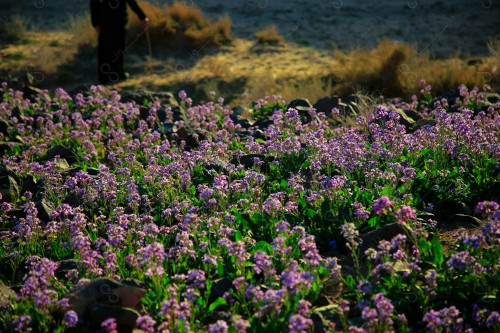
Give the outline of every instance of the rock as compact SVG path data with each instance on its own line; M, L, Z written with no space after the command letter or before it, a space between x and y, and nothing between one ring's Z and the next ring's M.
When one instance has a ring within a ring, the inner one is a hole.
M55 158L54 161L57 165L58 168L64 170L70 169L70 166L66 159L62 158Z
M22 112L19 107L16 106L12 108L11 113L11 117L15 118L19 121L17 122L22 122L23 113Z
M363 253L369 248L376 248L381 240L385 240L389 241L396 236L400 234L405 234L403 227L396 223L392 223L384 225L377 229L360 236L362 241L361 246L361 253Z
M122 307L135 308L139 304L142 297L146 294L146 290L124 284L112 279L106 278L97 278L66 295L69 300L70 307L74 310L81 314L85 313L88 307L94 304L101 304Z
M138 105L142 105L146 102L151 104L155 102L158 102L164 106L179 106L178 102L174 96L171 92L155 92L144 90L137 90L133 91L126 91L121 93L121 102L134 101Z
M301 120L302 123L306 123L311 121L312 119L310 115L309 116L309 112L313 107L312 105L307 99L303 98L299 98L292 101L288 104L287 109L293 108L297 110L300 116Z
M104 304L96 304L89 307L88 312L88 322L90 327L94 329L101 328L101 323L105 320L109 318L116 318L117 327L117 331L121 333L132 333L136 325L136 320L140 317L140 313L136 310L126 307L113 306Z
M234 106L236 107L232 108L232 115L238 116L242 116L248 113L248 110L244 107L240 105L238 106Z
M495 105L500 102L500 94L496 93L495 93L487 92L489 93L485 93L485 96L486 104L494 106Z
M37 216L42 222L46 223L50 222L52 218L51 217L52 215L55 210L52 203L43 198L35 203L35 206L38 212Z
M16 294L13 290L8 287L0 280L0 308L6 309L9 305L14 304L14 303L16 299Z
M433 213L440 219L447 218L451 215L458 214L466 215L470 215L472 212L471 208L468 205L461 201L450 199L440 201L434 205L433 209Z
M441 96L437 97L430 101L429 106L431 109L434 108L434 104L439 101L440 103L443 98L446 99L448 104L452 110L452 111L456 111L456 107L455 107L457 99L460 99L460 90L458 89L448 91Z
M315 103L313 107L315 108L317 112L322 112L326 114L327 116L331 116L331 112L334 107L338 108L340 100L340 97L336 95L331 95L333 96L325 97L320 99Z
M28 191L30 192L36 197L38 193L40 190L40 185L36 179L36 178L31 175L27 175L22 181L21 194L23 195Z
M46 159L48 160L52 160L58 156L65 159L69 164L73 164L77 162L78 158L77 156L74 152L67 148L61 145L58 145L53 147L47 152Z
M287 109L293 108L299 111L308 111L313 107L309 101L307 99L303 98L298 98L293 100L288 104Z
M75 97L76 95L81 94L84 96L88 96L92 94L91 87L91 85L89 84L82 84L72 89L67 91L68 95Z
M410 128L415 122L415 120L408 116L402 109L398 108L394 109L397 111L400 117L399 122L401 124L406 128Z
M254 122L253 126L256 127L258 127L260 129L267 129L270 125L274 123L274 122L270 116L267 116L263 117Z
M2 119L0 119L0 133L4 135L4 137L8 137L9 135L9 124L6 120Z
M67 260L62 260L58 262L58 266L55 272L55 276L59 279L66 279L66 274L72 270L79 270L82 266L82 261L78 259L65 259Z
M2 197L1 201L6 202L12 202L17 198L20 196L20 192L19 187L15 180L12 176L4 176L0 177L0 192L2 196Z
M205 140L206 138L204 134L199 131L192 132L190 133L187 131L185 127L181 127L175 132L177 135L177 142L179 145L181 141L185 141L186 144L185 149L189 151L193 148L198 148L199 146L199 141Z
M339 102L338 107L341 115L347 117L356 116L359 110L356 104L352 103L349 103Z
M412 129L415 130L421 129L426 127L428 126L432 127L436 125L436 121L433 119L417 119L413 125Z
M139 280L131 278L127 278L120 281L124 285L140 289L145 289L147 285Z
M453 214L448 217L447 222L442 222L438 224L438 229L442 231L446 231L453 230L460 228L472 228L481 226L482 222L477 218L473 216L462 214Z
M238 124L243 128L247 129L251 127L252 125L249 121L248 119L238 119L236 122L236 124Z
M38 97L41 92L41 89L30 86L26 86L22 89L24 98L29 99L32 103L35 102L36 102L36 98Z
M230 291L233 286L232 282L229 278L225 277L214 280L213 283L212 288L211 288L209 297L208 302L210 304L216 300L220 297L223 297L225 293Z
M417 111L410 109L406 110L404 110L405 114L411 118L416 121L422 119L423 119L421 115Z
M245 155L238 157L234 157L228 162L236 166L241 165L243 165L245 169L247 169L251 168L256 165L255 163L255 159L259 159L262 163L259 167L261 171L268 172L269 170L269 163L274 161L274 157L270 156L266 156L261 154L247 154L249 155Z

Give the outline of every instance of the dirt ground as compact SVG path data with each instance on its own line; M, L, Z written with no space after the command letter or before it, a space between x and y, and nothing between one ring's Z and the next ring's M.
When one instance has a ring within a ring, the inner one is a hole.
M348 51L358 47L372 47L383 37L406 43L416 43L420 52L426 52L435 57L447 57L459 53L465 56L483 56L488 54L487 42L490 38L500 35L500 2L490 0L456 0L452 1L412 0L387 0L383 1L363 0L290 0L284 1L262 0L180 0L181 3L200 7L204 13L213 18L227 14L231 17L233 37L249 39L253 38L255 31L274 24L287 41L324 50L338 49ZM12 15L22 15L28 20L32 28L43 31L52 30L71 30L69 17L88 14L88 0L20 0L16 1L0 0L0 19L4 20ZM157 0L149 0L161 4L171 4L173 1Z

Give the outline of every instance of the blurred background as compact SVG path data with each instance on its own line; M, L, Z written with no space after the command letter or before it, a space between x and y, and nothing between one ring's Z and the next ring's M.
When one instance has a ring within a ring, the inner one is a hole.
M428 0L386 1L355 0L317 1L294 0L284 1L260 0L243 0L172 1L151 0L138 2L151 20L150 30L145 31L134 13L130 13L125 60L130 79L117 85L117 89L148 89L174 92L183 89L200 101L207 99L210 90L236 101L243 92L255 99L276 93L289 100L299 96L314 99L332 94L344 95L359 92L388 96L408 97L419 91L419 79L425 79L437 94L456 88L462 83L480 86L487 84L495 89L499 87L500 43L500 1L432 1ZM33 85L52 89L59 86L69 89L85 84L96 83L96 35L90 24L89 1L77 0L0 0L0 78L14 78L28 74Z

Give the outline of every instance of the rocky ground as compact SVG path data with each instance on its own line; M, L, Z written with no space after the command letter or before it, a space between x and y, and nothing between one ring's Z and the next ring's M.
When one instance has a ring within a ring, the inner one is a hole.
M200 7L204 13L213 18L226 14L230 15L234 37L251 39L257 30L274 24L288 41L325 50L336 48L346 51L361 47L372 47L383 37L406 43L417 43L419 50L440 57L453 56L457 51L463 55L484 55L488 52L486 44L489 39L497 34L500 23L500 4L486 0L473 2L466 0L453 1L413 0L376 2L368 0L338 0L324 1L320 0L308 1L303 0L281 1L255 0L236 1L226 0L210 0L206 1L182 0L181 3ZM71 30L69 17L88 13L88 1L72 0L30 0L14 1L2 0L2 20L16 13L26 17L34 28L41 30ZM171 4L171 1L159 0L151 0L160 4Z

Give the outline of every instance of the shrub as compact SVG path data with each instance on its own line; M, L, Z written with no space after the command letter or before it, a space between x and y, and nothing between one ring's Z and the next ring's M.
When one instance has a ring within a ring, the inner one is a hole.
M14 16L9 19L0 21L0 43L17 43L21 42L27 38L27 34L28 30L26 21L22 17L18 16Z
M425 54L418 53L416 47L387 40L382 40L376 48L368 50L358 49L348 53L334 51L334 59L339 63L337 67L341 69L342 81L336 85L334 91L340 95L348 95L359 89L371 92L378 91L380 95L393 96L403 96L408 97L415 91L419 89L419 80L424 79L433 86L433 91L437 94L441 94L453 87L458 86L462 83L479 86L489 83L495 78L495 69L498 65L498 61L495 61L495 42L490 42L490 50L492 57L486 59L478 66L469 66L465 60L455 57L443 60L431 59Z
M165 5L164 7L145 2L140 5L150 20L149 32L151 39L151 43L158 46L169 46L173 45L177 48L204 47L211 46L221 46L231 41L231 22L228 16L222 17L216 22L212 22L209 18L205 17L198 7L190 6L175 2L172 6ZM143 33L144 29L141 23L135 14L130 13L130 31L129 38L135 39Z
M273 25L273 26L262 29L256 32L255 35L258 44L271 45L283 45L285 42L284 38L279 33L276 28L277 27Z

